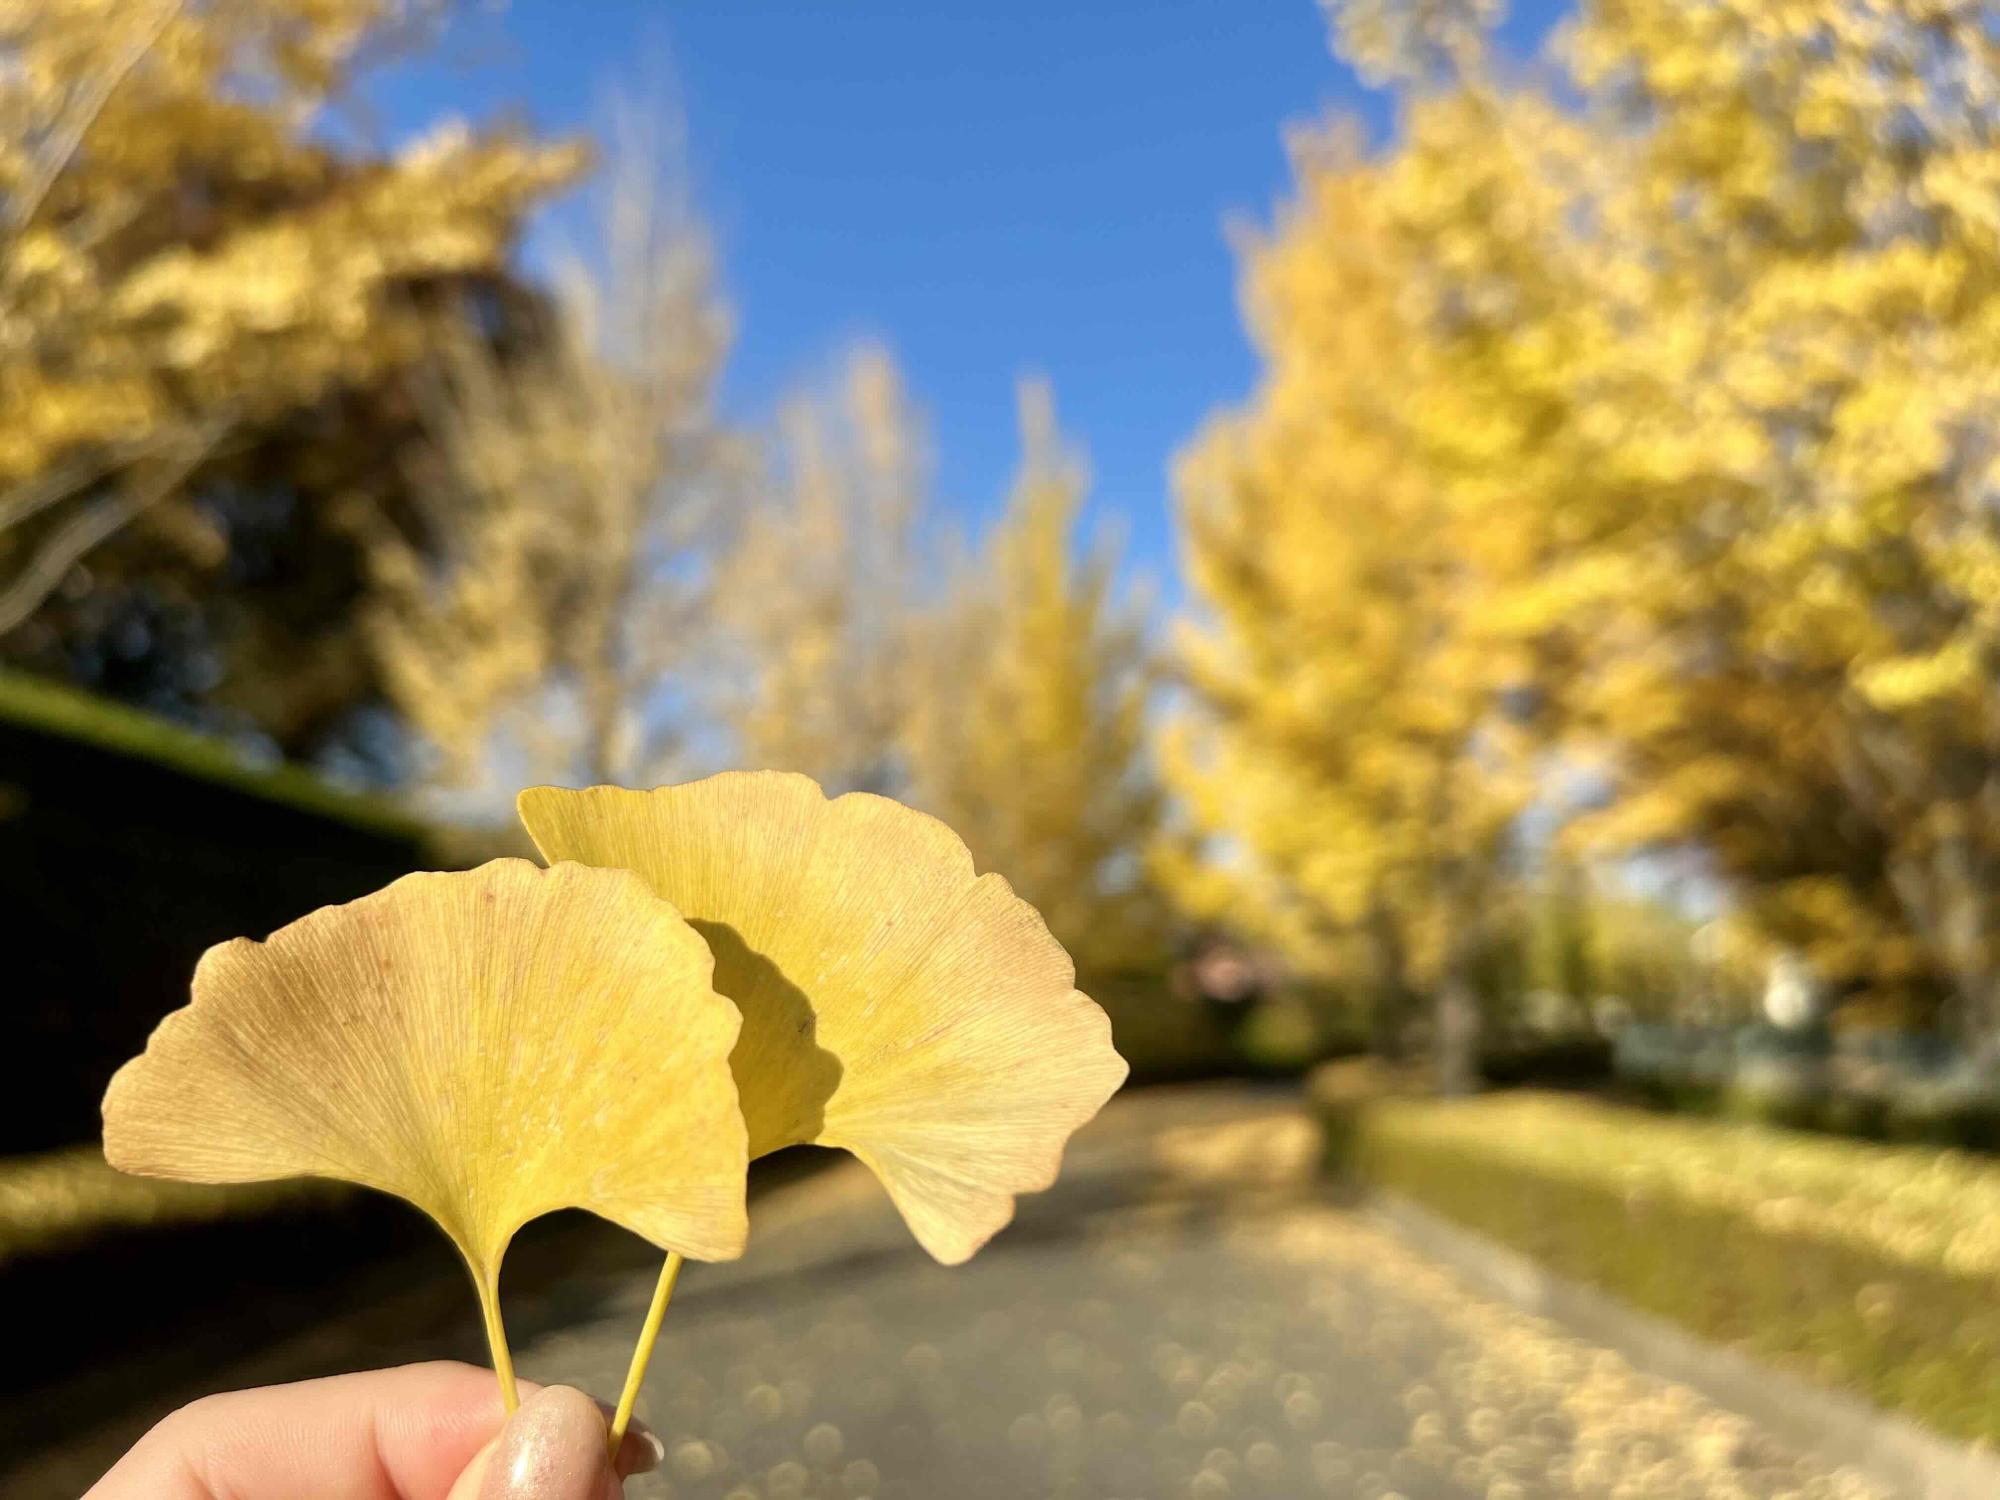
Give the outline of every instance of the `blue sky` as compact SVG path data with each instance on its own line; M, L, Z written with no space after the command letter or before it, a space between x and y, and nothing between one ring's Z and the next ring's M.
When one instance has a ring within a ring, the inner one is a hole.
M1266 222L1289 186L1282 127L1341 112L1386 129L1387 107L1329 54L1322 15L1312 0L1023 0L1007 5L877 0L512 0L505 10L461 22L438 58L383 75L369 91L387 129L401 135L445 113L480 118L511 110L551 132L589 127L605 86L678 92L700 204L719 235L724 283L739 324L724 400L735 415L758 418L790 384L824 374L847 341L877 337L894 349L931 424L939 500L948 512L982 525L998 508L1015 459L1013 382L1027 372L1051 377L1066 428L1092 455L1092 520L1115 528L1137 569L1173 591L1168 464L1208 412L1247 393L1256 371L1238 321L1229 221ZM1559 8L1550 0L1516 5L1505 35L1515 50L1530 47Z

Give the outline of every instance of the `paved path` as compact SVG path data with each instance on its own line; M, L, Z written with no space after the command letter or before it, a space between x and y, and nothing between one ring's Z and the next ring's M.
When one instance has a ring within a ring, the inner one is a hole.
M946 1270L920 1256L861 1169L842 1168L780 1194L757 1215L754 1257L732 1268L689 1268L641 1408L670 1448L665 1473L632 1486L635 1496L712 1500L1117 1500L1121 1497L1353 1497L1357 1500L1534 1500L1565 1495L1627 1500L1874 1500L1883 1493L1854 1475L1826 1472L1687 1390L1641 1377L1615 1355L1479 1296L1325 1197L1312 1181L1318 1138L1285 1096L1200 1089L1131 1098L1079 1142L1063 1185L1025 1210L1022 1221L968 1266ZM649 1288L637 1278L589 1321L535 1341L520 1356L533 1375L614 1391Z
M1487 1299L1330 1198L1316 1180L1318 1138L1292 1092L1219 1086L1143 1092L1120 1101L1079 1138L1059 1187L1024 1204L1020 1221L966 1267L941 1269L917 1250L867 1173L849 1161L760 1195L753 1207L753 1250L741 1263L687 1269L640 1408L670 1447L665 1471L632 1484L634 1500L1310 1500L1903 1500L1804 1458L1686 1389L1639 1376L1616 1355ZM507 1306L523 1373L615 1394L652 1282L621 1236L617 1262L591 1257L560 1236L521 1253L523 1289ZM443 1256L444 1284L333 1309L323 1324L262 1342L237 1366L207 1373L214 1388L475 1349L469 1328L441 1335L431 1308L470 1309ZM20 1500L72 1496L152 1415L138 1406L0 1484ZM526 1263L539 1253L560 1274L539 1294ZM175 1387L152 1392L157 1406L200 1393Z

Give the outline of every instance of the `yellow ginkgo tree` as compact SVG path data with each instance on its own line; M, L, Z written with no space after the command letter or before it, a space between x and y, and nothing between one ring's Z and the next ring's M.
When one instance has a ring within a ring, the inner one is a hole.
M1364 967L1378 1045L1394 1047L1414 996L1431 994L1440 1078L1451 1089L1471 1086L1479 1020L1479 976L1496 948L1520 817L1535 793L1521 655L1487 612L1492 556L1464 489L1411 442L1409 414L1433 401L1431 340L1408 317L1409 288L1383 170L1361 159L1354 140L1333 132L1298 142L1299 197L1269 239L1250 247L1245 302L1267 369L1250 402L1211 421L1177 466L1184 561L1192 599L1177 636L1184 698L1162 741L1163 772L1180 799L1181 827L1157 857L1161 877L1193 911L1276 943L1307 973Z
M425 41L449 7L422 0L35 0L0 7L0 404L0 654L40 670L70 673L106 640L164 608L185 621L169 637L153 626L147 660L170 666L202 708L226 708L294 755L320 747L345 710L379 695L381 677L357 610L363 530L393 525L420 545L411 394L444 338L523 326L527 295L511 262L525 220L584 165L577 146L445 121L386 150L361 144L347 110L372 67ZM198 688L178 664L206 659Z
M1157 681L1142 601L1119 596L1113 552L1100 539L1078 542L1088 482L1085 458L1057 426L1053 389L1044 381L1023 381L1019 390L1022 459L1004 515L926 613L901 667L914 684L900 736L912 801L950 822L982 863L1006 871L1092 978L1145 970L1168 948L1166 904L1146 877L1145 854L1159 827L1161 796L1148 756L1149 714Z
M1768 937L1799 948L1828 984L1917 995L1949 989L1980 1048L2000 1049L2000 538L1993 345L2000 328L2000 160L1993 143L2000 74L1991 7L1968 0L1588 0L1550 53L1549 82L1496 83L1478 35L1492 8L1462 0L1398 7L1351 0L1330 6L1357 61L1403 86L1398 137L1378 161L1408 322L1424 336L1424 381L1391 388L1406 445L1460 497L1461 534L1490 567L1480 615L1568 663L1536 680L1567 745L1601 766L1611 807L1581 830L1607 849L1691 848Z
M717 697L722 719L743 757L765 766L802 772L837 790L893 791L900 785L901 739L919 686L909 666L938 569L923 536L929 499L925 428L893 355L884 347L863 344L847 353L830 388L797 392L783 402L760 483L720 568L715 603L725 687Z

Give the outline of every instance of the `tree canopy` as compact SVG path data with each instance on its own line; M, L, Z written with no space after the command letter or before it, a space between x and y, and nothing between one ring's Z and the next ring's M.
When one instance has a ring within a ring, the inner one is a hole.
M341 738L381 685L354 606L366 583L356 532L375 518L420 533L401 462L416 429L407 376L437 347L439 323L502 319L516 294L508 258L524 217L581 165L577 148L447 123L395 148L368 147L342 112L358 73L424 32L432 10L417 0L35 0L0 12L0 393L11 416L0 445L0 648L7 656L182 715L257 730L289 754L308 755Z

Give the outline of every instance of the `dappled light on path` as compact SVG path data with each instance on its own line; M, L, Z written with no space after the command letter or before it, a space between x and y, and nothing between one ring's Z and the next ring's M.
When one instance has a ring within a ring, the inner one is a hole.
M1543 1321L1480 1298L1385 1232L1324 1198L1310 1178L1315 1138L1299 1116L1279 1111L1122 1134L1117 1110L1102 1130L1082 1138L1073 1190L1041 1202L970 1267L940 1269L860 1224L879 1210L862 1192L836 1204L837 1181L819 1185L816 1212L778 1225L735 1277L704 1269L720 1285L676 1308L642 1409L669 1447L664 1472L631 1488L651 1500L773 1500L1046 1496L1085 1500L1323 1496L1372 1500L1544 1500L1890 1500L1886 1491L1793 1453L1749 1423ZM630 1309L613 1305L602 1320L549 1339L523 1356L537 1376L603 1385L616 1374Z

